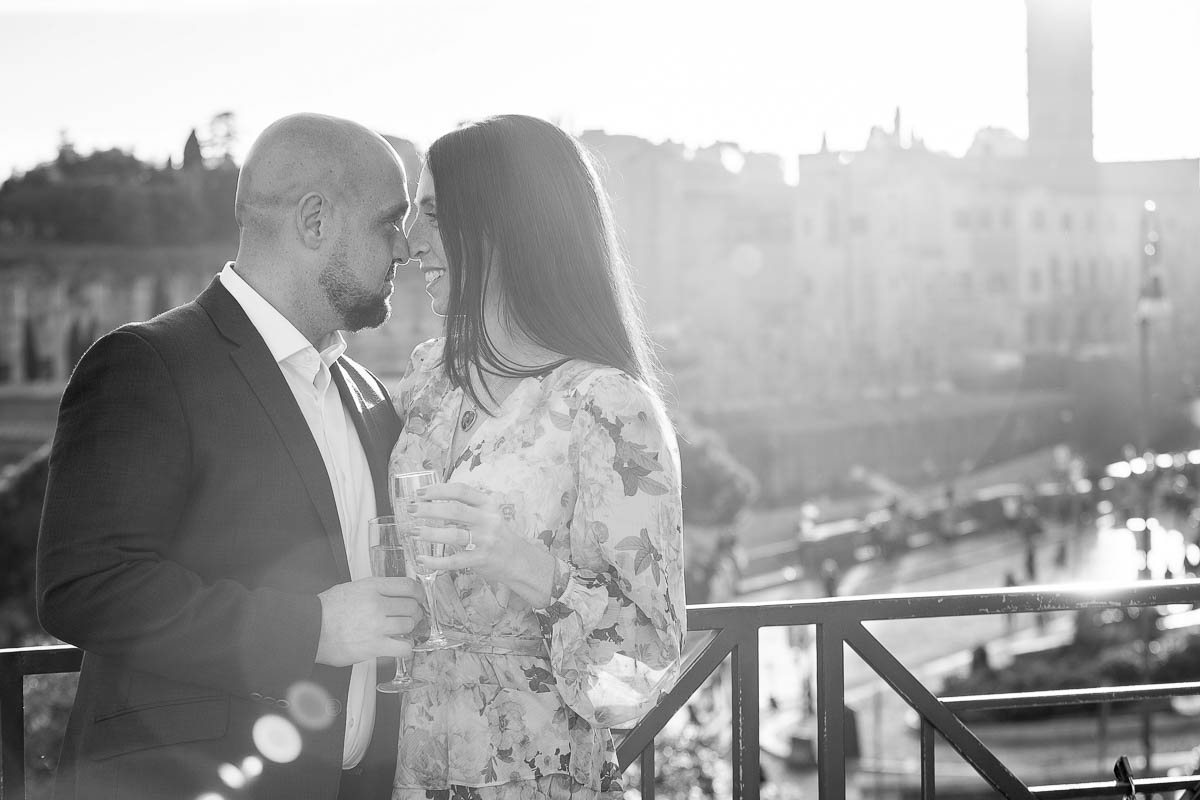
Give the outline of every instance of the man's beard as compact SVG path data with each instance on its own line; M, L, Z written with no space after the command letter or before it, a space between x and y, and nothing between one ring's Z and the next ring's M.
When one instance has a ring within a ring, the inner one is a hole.
M381 326L388 318L391 311L388 294L385 288L376 293L370 293L357 284L348 266L345 243L341 241L317 280L324 291L328 300L342 322L343 329L352 332Z

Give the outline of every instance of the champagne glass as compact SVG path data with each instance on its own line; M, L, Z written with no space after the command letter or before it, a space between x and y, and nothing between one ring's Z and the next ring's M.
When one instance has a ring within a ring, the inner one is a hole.
M376 577L402 577L406 575L406 550L401 540L401 524L393 517L387 516L370 519L369 524L369 540L371 544L371 558L372 574ZM407 658L396 657L396 671L393 680L377 683L377 690L386 693L402 693L414 685L411 669L411 655ZM407 640L407 637L397 635L392 638Z
M406 512L407 503L417 501L417 489L441 482L437 472L426 470L414 472L397 474L390 476L391 495L394 508L412 523L398 529L401 541L407 552L412 571L421 581L426 592L430 632L425 642L413 649L422 652L459 647L463 643L449 640L441 629L434 582L442 570L423 567L417 560L419 556L442 557L454 551L453 547L444 543L427 541L420 538L416 526L430 522L437 526L441 522L417 519Z

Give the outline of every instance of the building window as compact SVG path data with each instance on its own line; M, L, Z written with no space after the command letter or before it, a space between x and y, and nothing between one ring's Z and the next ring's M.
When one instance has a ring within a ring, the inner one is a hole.
M1027 346L1035 346L1038 342L1039 327L1037 317L1031 313L1025 315L1025 341Z
M1081 266L1078 260L1073 260L1071 264L1071 269L1070 273L1071 277L1071 283L1072 291L1079 292L1082 287L1082 271Z
M826 221L827 225L826 234L826 238L829 243L834 244L841 242L840 216L839 209L836 200L829 198L826 201Z
M1039 231L1044 230L1046 222L1044 209L1035 209L1031 215L1031 229Z
M991 209L980 209L977 214L977 223L979 228L983 230L990 230L992 226L992 214Z
M1082 344L1091 341L1091 323L1089 315L1087 311L1081 311L1076 319L1075 342Z
M1052 315L1047 319L1046 332L1046 339L1048 344L1055 345L1059 343L1060 339L1060 322L1058 317Z
M1084 223L1086 231L1091 232L1095 230L1095 215L1091 210L1085 213L1085 221Z
M1095 258L1090 258L1087 263L1089 287L1093 290L1099 289L1100 285L1100 278L1098 264Z
M1041 272L1036 269L1031 269L1028 274L1028 283L1030 294L1035 295L1041 294L1043 282Z
M1067 232L1071 231L1073 227L1073 220L1071 214L1065 211L1062 215L1060 225L1062 231Z
M1062 284L1061 265L1057 257L1053 257L1050 259L1048 271L1050 288L1053 293L1061 292Z

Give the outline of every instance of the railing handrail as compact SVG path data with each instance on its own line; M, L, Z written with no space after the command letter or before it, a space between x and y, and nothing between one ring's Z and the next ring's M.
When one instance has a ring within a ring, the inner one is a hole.
M742 609L753 608L757 612L753 623L756 628L819 624L835 619L853 619L857 621L874 621L1037 612L1195 603L1200 603L1200 579L1086 584L1076 583L975 590L846 596L818 599L696 605L688 606L688 630L715 630L725 627L732 615L738 615L739 625L747 622L739 616Z

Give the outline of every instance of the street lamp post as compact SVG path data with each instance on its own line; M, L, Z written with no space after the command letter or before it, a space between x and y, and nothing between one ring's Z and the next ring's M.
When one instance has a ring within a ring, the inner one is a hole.
M1150 452L1153 414L1152 403L1152 383L1150 371L1150 320L1165 316L1169 309L1164 296L1160 257L1161 246L1156 203L1147 199L1143 205L1141 221L1141 275L1136 311L1138 335L1140 401L1138 430L1139 448L1146 464L1141 495L1141 528L1138 532L1142 561L1139 573L1141 579L1151 578L1150 558L1152 537L1151 520L1153 513L1152 502L1155 468ZM1141 621L1143 636L1143 679L1148 681L1150 666L1150 647L1153 637L1152 616L1148 609L1141 609ZM1141 731L1146 771L1152 770L1153 743L1151 710L1143 707Z

